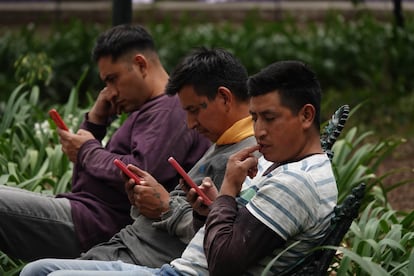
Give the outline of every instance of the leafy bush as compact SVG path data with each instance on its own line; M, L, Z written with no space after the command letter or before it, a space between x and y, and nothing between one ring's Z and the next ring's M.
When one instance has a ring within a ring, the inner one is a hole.
M387 203L382 190L375 186L371 193L372 200L362 211L359 219L353 222L344 240L344 247L336 249L343 253L338 254L336 262L339 262L338 275L414 275L414 211L407 213L400 213L392 209Z
M42 101L51 104L57 102L61 104L66 103L72 87L76 86L83 73L87 71L80 88L79 96L83 104L86 104L86 91L99 86L100 82L94 65L90 57L90 53L96 37L103 30L102 26L90 24L86 26L80 21L75 20L68 25L62 24L53 25L46 31L32 23L16 31L7 31L0 39L0 60L3 66L0 72L0 102L9 97L12 90L19 84L23 83L40 86ZM0 114L2 113L0 104Z
M388 138L378 141L370 123L378 121L388 127L391 123L408 124L412 115L410 103L414 103L414 79L410 77L414 54L411 48L414 43L414 21L407 18L406 30L394 29L390 23L379 22L368 16L364 16L352 22L347 22L339 15L334 15L321 24L310 24L301 26L289 19L281 22L261 22L250 19L240 25L222 24L191 24L187 21L179 22L148 23L147 27L155 38L161 58L169 72L182 56L192 48L200 45L227 48L242 60L250 73L254 73L273 61L283 59L300 59L310 64L317 73L326 92L323 109L328 116L340 105L346 103L354 106L366 100L358 114L358 127L349 124L333 148L334 154L333 164L338 183L340 202L352 187L363 180L369 184L361 218L355 221L345 240L346 247L340 259L340 274L364 275L373 271L395 275L409 275L413 270L413 223L413 213L405 214L394 211L386 203L386 195L389 190L408 183L404 180L386 189L381 182L394 171L381 176L375 175L379 164L405 140L395 138ZM96 66L90 61L90 51L98 34L109 26L87 25L75 21L67 26L53 26L49 34L39 34L32 23L16 33L8 32L0 38L0 60L2 64L0 77L0 183L36 191L55 194L67 190L70 182L72 165L62 153L53 124L47 116L46 110L53 106L59 110L70 127L76 130L84 110L91 105L94 91L99 91L102 85L97 77ZM23 264L0 253L0 274L17 275Z
M255 73L273 61L284 59L300 59L310 64L317 73L327 95L336 101L326 101L330 106L328 113L335 109L334 102L346 103L354 106L365 100L371 99L364 107L365 111L359 114L359 121L369 124L379 118L383 119L377 125L385 124L388 129L393 121L408 125L411 111L406 103L414 102L414 80L411 76L411 68L414 61L414 52L411 47L414 43L414 20L407 18L404 30L395 28L391 22L379 21L368 15L361 14L359 18L348 22L339 14L334 13L323 22L307 22L306 26L289 19L273 22L263 22L254 17L248 18L240 24L226 23L195 23L186 18L181 21L148 22L146 26L154 36L162 61L170 72L180 58L193 48L198 46L221 47L229 50L239 57L251 74ZM2 102L19 83L16 78L14 65L26 58L39 59L43 62L31 63L31 71L41 73L33 82L39 86L44 100L50 103L65 103L72 87L76 84L79 78L79 72L88 71L80 88L79 96L82 107L87 104L86 95L100 90L101 86L96 69L90 58L90 53L97 35L109 26L83 23L75 20L68 25L53 25L47 32L38 30L36 25L31 24L17 32L8 32L0 38L0 60L3 66L0 72L0 115L2 111ZM51 69L51 76L43 74ZM394 108L388 108L391 104Z

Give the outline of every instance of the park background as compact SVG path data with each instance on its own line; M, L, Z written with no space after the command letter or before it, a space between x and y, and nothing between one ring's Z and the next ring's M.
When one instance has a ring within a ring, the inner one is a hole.
M344 246L359 255L359 259L345 252L337 258L343 273L358 275L372 275L373 271L387 275L410 275L414 270L413 236L414 228L414 124L414 79L413 75L414 53L414 1L154 1L117 0L109 1L67 1L63 0L15 1L1 0L0 8L0 183L48 193L65 192L69 187L72 166L61 152L53 126L47 116L47 111L51 106L60 109L72 129L76 129L83 112L88 109L102 85L90 56L95 37L111 25L128 22L144 24L154 36L162 61L169 72L182 56L195 46L224 47L238 56L252 74L274 61L284 59L299 59L309 63L318 75L324 91L322 111L323 120L327 121L335 110L343 104L350 104L352 113L334 149L334 164L342 199L354 186L363 181L369 184L361 217L354 223L344 241ZM22 263L18 260L13 260L0 252L0 275L17 275Z

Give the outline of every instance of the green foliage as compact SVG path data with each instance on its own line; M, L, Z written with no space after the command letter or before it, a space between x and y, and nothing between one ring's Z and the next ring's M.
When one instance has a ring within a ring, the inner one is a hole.
M18 58L14 65L16 69L15 74L15 78L21 83L26 83L31 86L37 83L42 82L47 85L50 83L52 71L52 62L48 56L44 53L29 53L26 55L24 55Z
M364 107L366 111L359 115L359 121L368 124L374 123L389 128L392 123L409 124L412 113L408 103L414 103L414 80L411 76L411 68L414 63L414 19L407 17L404 29L394 27L392 22L380 21L367 14L361 13L357 19L348 21L339 13L333 13L322 22L309 22L302 24L289 18L273 22L262 21L256 17L249 17L241 24L227 23L204 23L193 22L190 16L179 21L147 22L145 25L154 36L161 59L168 71L172 70L179 60L192 48L202 46L225 48L234 53L244 63L250 74L255 73L273 61L284 59L299 59L309 63L316 72L326 93L344 103L354 106L365 100L370 99ZM2 67L0 74L0 114L2 109L1 103L12 89L18 85L22 74L15 78L14 64L26 59L41 61L21 68L25 81L30 80L41 88L43 98L50 103L66 103L71 89L79 79L79 72L88 71L80 88L80 105L87 106L86 94L98 92L102 86L97 75L96 66L91 62L90 53L98 34L110 26L83 23L75 20L66 25L52 25L47 32L32 23L17 32L6 32L0 39L0 60ZM26 68L33 68L32 74L39 77L28 77ZM376 118L381 118L381 122L375 122ZM48 75L50 67L52 74Z
M394 152L396 148L406 141L402 138L390 137L379 139L375 136L375 132L371 130L365 131L356 126L347 127L348 123L339 139L335 142L332 148L334 155L332 161L332 165L337 182L338 192L338 203L341 203L346 196L351 192L352 188L363 182L367 184L366 191L366 195L375 186L381 186L385 193L386 193L402 185L406 184L411 180L404 180L387 188L384 187L383 182L386 178L402 169L388 171L383 175L379 176L376 172L378 171L380 164ZM354 117L359 116L363 103L351 109L348 121ZM367 196L366 201L372 200Z
M335 262L339 263L338 275L412 275L414 248L414 212L409 213L397 212L387 203L387 193L393 189L411 182L414 179L406 179L385 188L382 181L402 169L391 170L380 176L376 173L381 162L392 154L398 146L406 140L394 138L379 139L374 137L374 131L359 132L357 127L353 127L345 133L344 137L336 142L333 147L334 154L333 167L337 179L339 194L339 202L341 202L351 189L362 181L367 183L366 194L359 218L354 221L344 241L348 248L337 248L343 253Z
M30 90L24 92L24 86L20 86L14 90L8 102L0 129L0 185L6 184L10 186L15 186L34 191L58 191L67 190L67 186L70 180L68 177L62 178L68 172L70 173L72 168L71 164L64 155L61 150L57 135L53 128L55 127L51 120L46 118L47 114L43 109L39 107L38 99L39 93L38 87L34 87ZM79 119L70 120L70 115L65 118L72 130ZM66 179L66 183L62 182L62 179Z
M387 204L380 187L374 187L371 193L373 199L362 211L359 219L353 222L345 238L347 248L335 248L343 253L337 256L339 264L338 275L413 275L414 271L414 211L408 213L400 213L394 210Z
M3 254L0 251L0 275L9 276L18 276L21 270L24 263L20 261L16 261L9 258L7 255Z
M370 142L374 133L370 131L369 132L359 133L357 127L353 127L346 133L344 138L337 141L333 147L334 154L333 161L333 167L337 182L339 193L338 201L340 202L350 193L351 189L362 182L368 183L367 190L370 190L372 187L381 183L381 178L375 174L380 164L385 158L390 156L397 146L398 147L403 140L398 140L394 138L389 138L376 142Z
M85 100L86 93L93 88L99 87L100 83L95 66L90 58L90 54L96 37L104 28L98 25L90 24L86 26L76 19L68 24L54 24L46 31L31 23L16 31L8 31L0 37L0 61L2 65L0 72L0 102L9 96L9 92L19 84L24 83L41 87L43 101L49 104L58 102L62 104L66 102L71 90L77 83L80 77L80 72L88 71L80 91L81 101Z
M24 85L19 85L12 93L5 106L4 113L0 126L0 185L8 185L42 193L55 194L66 192L70 189L73 165L62 152L56 131L56 127L53 122L48 116L47 109L39 101L40 89L36 86L29 89ZM58 110L62 110L62 117L72 131L77 129L84 111L77 106L78 100L78 85L72 89L68 103L64 106L55 106ZM13 260L0 252L0 275L18 275L23 263L17 260Z
M399 169L390 171L380 176L376 173L380 163L392 153L404 140L399 138L385 138L380 141L371 127L409 124L412 117L412 107L414 103L414 80L411 76L414 62L414 20L407 18L405 29L395 29L391 23L378 21L369 16L364 15L349 23L340 15L334 14L324 22L301 25L290 19L274 22L263 22L250 18L241 24L197 24L185 19L181 22L147 23L147 27L154 36L163 63L170 72L178 60L194 47L202 46L226 48L235 54L252 74L274 61L284 59L299 59L309 63L317 73L325 92L323 109L329 116L340 104L349 104L353 111L359 110L357 126L348 124L333 148L334 154L333 165L338 182L340 202L355 184L365 181L368 185L361 218L354 222L345 240L347 246L343 251L338 273L355 275L382 274L386 271L389 275L414 275L413 225L414 213L398 213L386 203L387 192L410 181L405 180L385 188L382 182ZM72 131L77 129L85 109L93 104L93 94L101 88L95 64L89 59L95 38L109 26L85 25L79 21L74 21L67 25L56 25L46 32L39 32L36 25L29 24L17 32L7 32L0 37L0 61L2 65L0 76L0 185L15 186L34 191L53 194L67 191L70 185L72 165L62 153L53 122L47 117L47 110L51 107L57 108ZM0 275L17 275L22 264L0 253ZM113 126L109 134L126 118L122 117ZM361 108L352 108L362 102Z

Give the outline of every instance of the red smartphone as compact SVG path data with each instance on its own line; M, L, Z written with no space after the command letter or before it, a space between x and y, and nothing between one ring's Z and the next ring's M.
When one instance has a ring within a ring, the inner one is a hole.
M68 127L66 125L59 114L56 109L51 109L49 112L49 114L53 121L54 121L58 128L68 131L69 131Z
M202 197L205 205L209 205L213 203L198 186L189 176L180 165L173 157L169 157L168 161L170 162L170 163L177 171L183 178L186 183L191 187L195 189L198 195Z
M139 177L127 168L127 165L125 163L118 159L116 159L113 161L115 165L121 169L125 174L134 180L136 184L139 184L141 180L141 178Z

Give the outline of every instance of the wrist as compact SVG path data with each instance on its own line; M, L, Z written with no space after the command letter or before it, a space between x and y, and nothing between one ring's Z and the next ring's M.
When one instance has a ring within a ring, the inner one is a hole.
M107 125L108 119L108 118L109 117L100 115L95 112L91 110L87 115L87 117L86 117L89 122L99 125Z
M225 195L233 197L236 197L238 195L239 191L237 188L236 190L234 185L229 185L231 184L227 182L223 182L223 183L220 190L219 195Z
M223 189L225 190L221 190L219 194L219 196L223 195L230 196L235 198L238 194L238 191L237 191L230 189L231 190Z
M172 202L170 197L167 204L163 204L162 209L160 216L161 221L162 220L166 219L170 217L172 213L171 210L172 210L171 206Z

